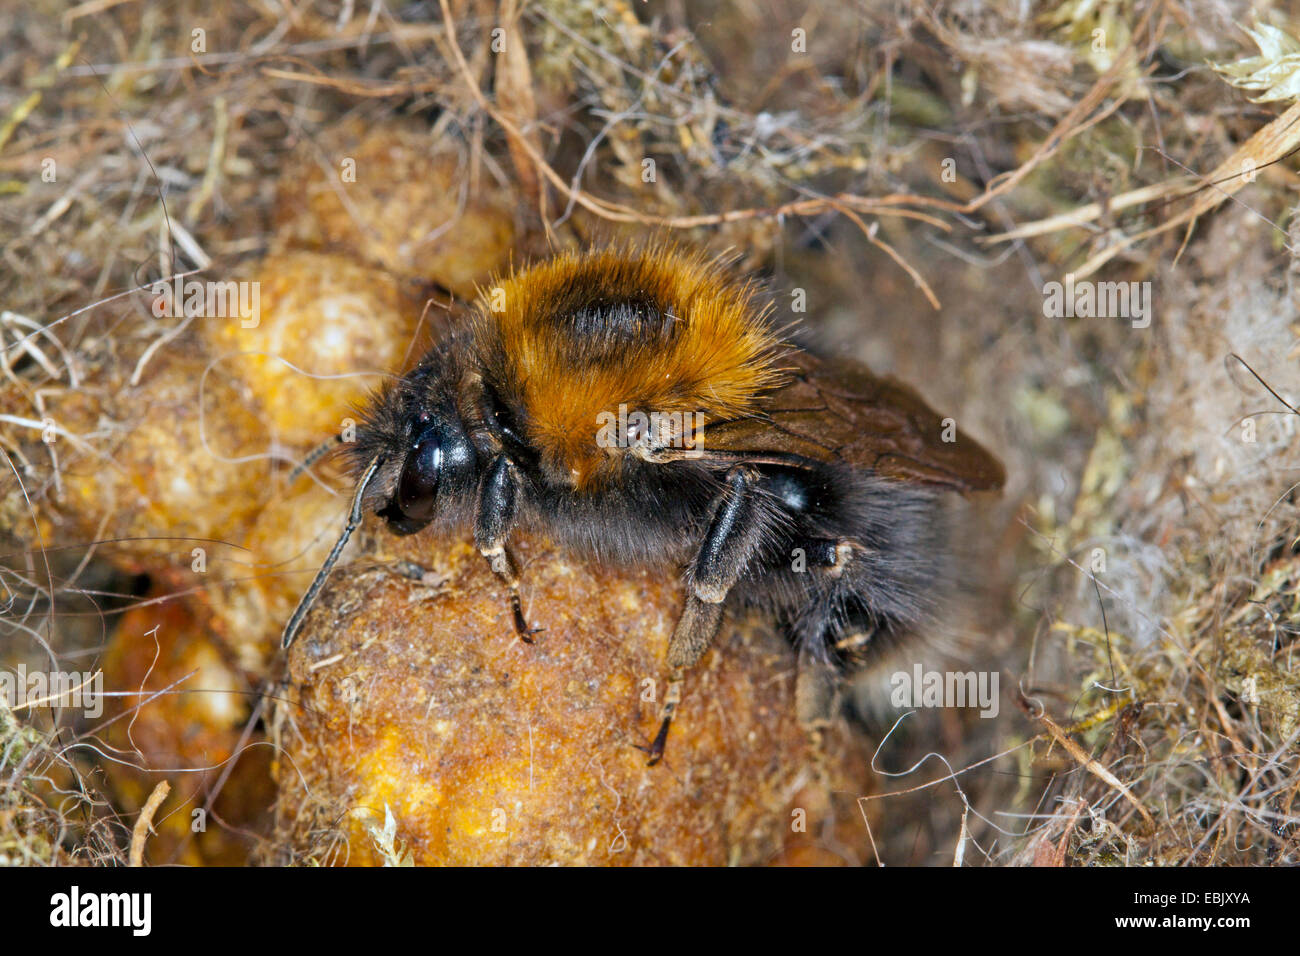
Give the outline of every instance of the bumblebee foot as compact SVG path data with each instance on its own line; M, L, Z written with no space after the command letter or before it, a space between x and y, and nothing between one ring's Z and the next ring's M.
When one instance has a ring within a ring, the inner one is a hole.
M515 629L519 639L528 644L535 643L531 635L543 632L544 628L530 628L523 613L520 597L517 591L511 591L511 604Z
M524 643L533 644L532 635L539 633L544 629L538 628L530 628L524 615L519 592L520 582L517 564L509 550L502 544L496 544L479 549L487 561L492 572L509 590L514 627L517 635Z
M658 764L662 759L665 751L666 743L671 724L671 716L665 716L655 737L649 746L640 746L636 748L648 754L647 767L652 767Z
M662 759L665 751L666 743L674 715L681 701L682 683L684 676L684 668L677 667L669 678L662 709L660 727L654 739L648 747L637 746L649 756L647 766L656 766Z

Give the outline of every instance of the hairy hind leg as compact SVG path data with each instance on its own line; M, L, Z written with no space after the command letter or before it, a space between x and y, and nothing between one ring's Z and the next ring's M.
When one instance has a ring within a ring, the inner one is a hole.
M661 716L660 728L649 750L649 766L658 763L662 758L672 720L679 704L685 671L696 664L712 644L721 624L724 602L732 588L758 552L770 515L754 492L759 475L750 468L738 465L727 473L725 486L715 503L710 524L689 570L689 588L684 609L676 625L669 645L667 661L673 672Z

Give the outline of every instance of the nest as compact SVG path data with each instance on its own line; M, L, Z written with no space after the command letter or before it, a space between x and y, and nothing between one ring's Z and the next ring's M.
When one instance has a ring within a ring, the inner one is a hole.
M762 0L728 0L685 15L675 4L441 2L386 8L326 1L273 9L235 4L203 18L164 3L29 4L9 18L0 69L0 189L6 269L0 270L0 447L3 451L0 667L102 673L115 697L97 720L54 700L0 703L0 858L19 863L306 860L273 833L273 645L306 567L341 506L322 486L286 508L286 470L338 425L363 383L345 377L401 364L390 342L405 342L494 268L568 244L661 234L730 254L789 302L807 300L801 335L912 382L1004 457L1010 479L1003 501L963 512L974 572L966 611L948 623L966 666L999 672L1005 694L996 720L950 711L889 716L877 730L859 805L872 849L859 863L1080 865L1298 863L1300 693L1295 626L1300 563L1291 457L1298 414L1295 153L1300 141L1300 23L1283 4L1220 0L1065 0L1026 12L1019 2L877 3L793 15ZM300 275L306 314L333 295L333 316L377 315L387 333L341 363L290 338L253 361L249 341L155 309L157 280ZM1048 307L1051 293L1102 281L1148 289L1149 311L1103 317ZM401 859L401 823L384 807L369 857ZM259 397L302 385L286 364L317 378L309 401ZM354 269L369 273L359 306L352 287L317 285ZM358 192L336 188L342 160L353 161ZM337 820L319 820L314 845L332 845Z

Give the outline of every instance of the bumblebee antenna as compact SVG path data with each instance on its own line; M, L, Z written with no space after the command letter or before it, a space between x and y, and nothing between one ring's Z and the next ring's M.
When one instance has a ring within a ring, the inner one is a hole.
M334 446L343 442L345 436L341 433L333 436L317 446L298 464L292 469L288 477L287 484L292 484L303 473L328 453Z
M289 649L308 611L351 536L362 521L362 500L365 492L383 462L383 457L377 456L370 462L358 483L353 499L347 524L307 590L299 602L285 629L282 639L282 649Z

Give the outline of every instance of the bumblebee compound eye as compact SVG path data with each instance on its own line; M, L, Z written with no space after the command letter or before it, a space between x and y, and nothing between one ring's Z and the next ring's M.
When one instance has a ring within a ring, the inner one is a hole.
M415 533L428 524L435 514L437 494L443 465L443 442L437 430L428 430L421 434L407 456L400 475L394 497L379 514L386 519L392 532L401 535Z
M397 492L397 504L406 516L417 519L431 519L442 466L442 442L437 432L427 432L414 446L408 456L399 481Z

